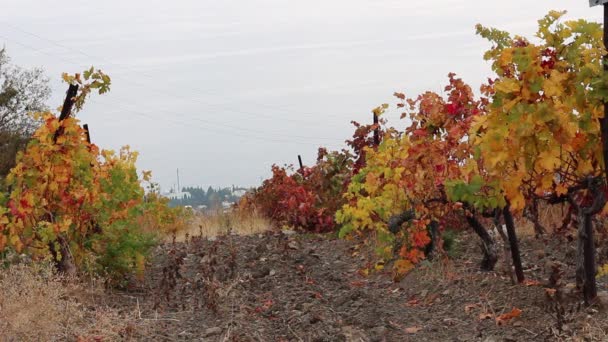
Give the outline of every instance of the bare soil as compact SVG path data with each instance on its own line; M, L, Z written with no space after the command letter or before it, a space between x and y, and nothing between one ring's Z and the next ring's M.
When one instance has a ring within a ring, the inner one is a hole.
M398 282L392 280L389 266L364 278L358 271L365 261L355 243L330 236L269 232L251 236L226 236L209 239L199 237L189 238L185 242L165 244L157 248L145 281L128 291L113 294L112 306L126 312L135 313L139 328L134 330L132 338L144 340L255 341L546 341L572 340L577 341L608 340L608 320L601 303L588 308L581 304L581 296L574 285L574 265L563 260L574 260L574 244L565 238L523 239L521 245L527 284L513 285L500 260L495 272L479 272L481 255L476 237L465 232L458 235L453 258L448 261L425 262ZM601 297L606 298L606 278L598 282Z

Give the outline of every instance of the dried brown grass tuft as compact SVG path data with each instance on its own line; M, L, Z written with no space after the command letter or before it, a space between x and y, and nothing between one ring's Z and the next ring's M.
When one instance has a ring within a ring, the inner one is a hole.
M209 213L195 215L192 219L189 227L176 233L176 241L184 241L186 235L193 236L214 237L220 235L230 234L245 235L251 235L266 232L272 228L271 222L255 211L241 210L234 210L227 212L219 210Z
M545 229L547 234L553 233L557 228L561 227L564 218L568 212L568 204L563 204L551 205L540 201L539 206L539 220ZM534 224L526 218L520 217L522 218L517 219L516 226L518 236L525 237L531 237L535 236Z
M40 264L31 265L15 265L5 269L0 269L0 341L44 341L67 340L129 340L134 332L134 324L115 310L97 303L95 299L103 297L103 288L101 284L87 282L86 284L79 280L62 278L55 273L52 266Z

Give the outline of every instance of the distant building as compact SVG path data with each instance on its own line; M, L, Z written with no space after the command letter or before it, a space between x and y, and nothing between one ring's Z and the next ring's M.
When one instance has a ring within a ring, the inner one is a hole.
M233 190L232 193L235 197L240 197L244 196L247 192L247 190L243 189L235 189L237 190Z
M190 193L188 192L171 192L163 194L163 196L168 198L172 200L180 200L187 199L192 197Z
M221 206L222 204L222 209L225 211L231 210L234 204L234 202L224 201L222 201Z

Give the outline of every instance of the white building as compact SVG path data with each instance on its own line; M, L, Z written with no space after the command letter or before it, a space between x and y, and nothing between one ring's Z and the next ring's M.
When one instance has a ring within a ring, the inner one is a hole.
M237 197L241 197L245 195L247 192L247 190L243 189L237 189L232 191L232 194Z
M163 196L168 198L172 200L180 200L184 199L191 198L191 194L188 192L171 192L163 194Z

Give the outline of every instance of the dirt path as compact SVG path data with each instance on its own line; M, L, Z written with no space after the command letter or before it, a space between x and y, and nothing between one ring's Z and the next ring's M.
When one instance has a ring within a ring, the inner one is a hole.
M128 310L137 307L137 315L148 324L139 338L161 340L248 341L548 341L588 337L596 341L608 338L608 321L595 309L585 309L578 305L579 295L571 292L572 265L563 265L563 299L559 302L550 298L543 285L512 285L505 275L478 272L479 253L473 237L467 234L461 235L458 243L459 251L451 266L443 266L438 263L426 263L397 283L392 282L389 274L381 272L365 278L357 273L362 258L353 255L354 245L350 242L326 237L277 233L268 233L248 237L230 236L211 241L196 237L184 243L162 245L156 252L156 258L143 287L138 291L116 294L116 304ZM555 240L545 241L530 240L522 243L527 277L545 283L554 260L566 260L563 253L552 255L554 250L571 252L571 246ZM515 308L523 311L514 319L496 320L501 315L511 312ZM600 291L606 291L606 283L600 283Z

